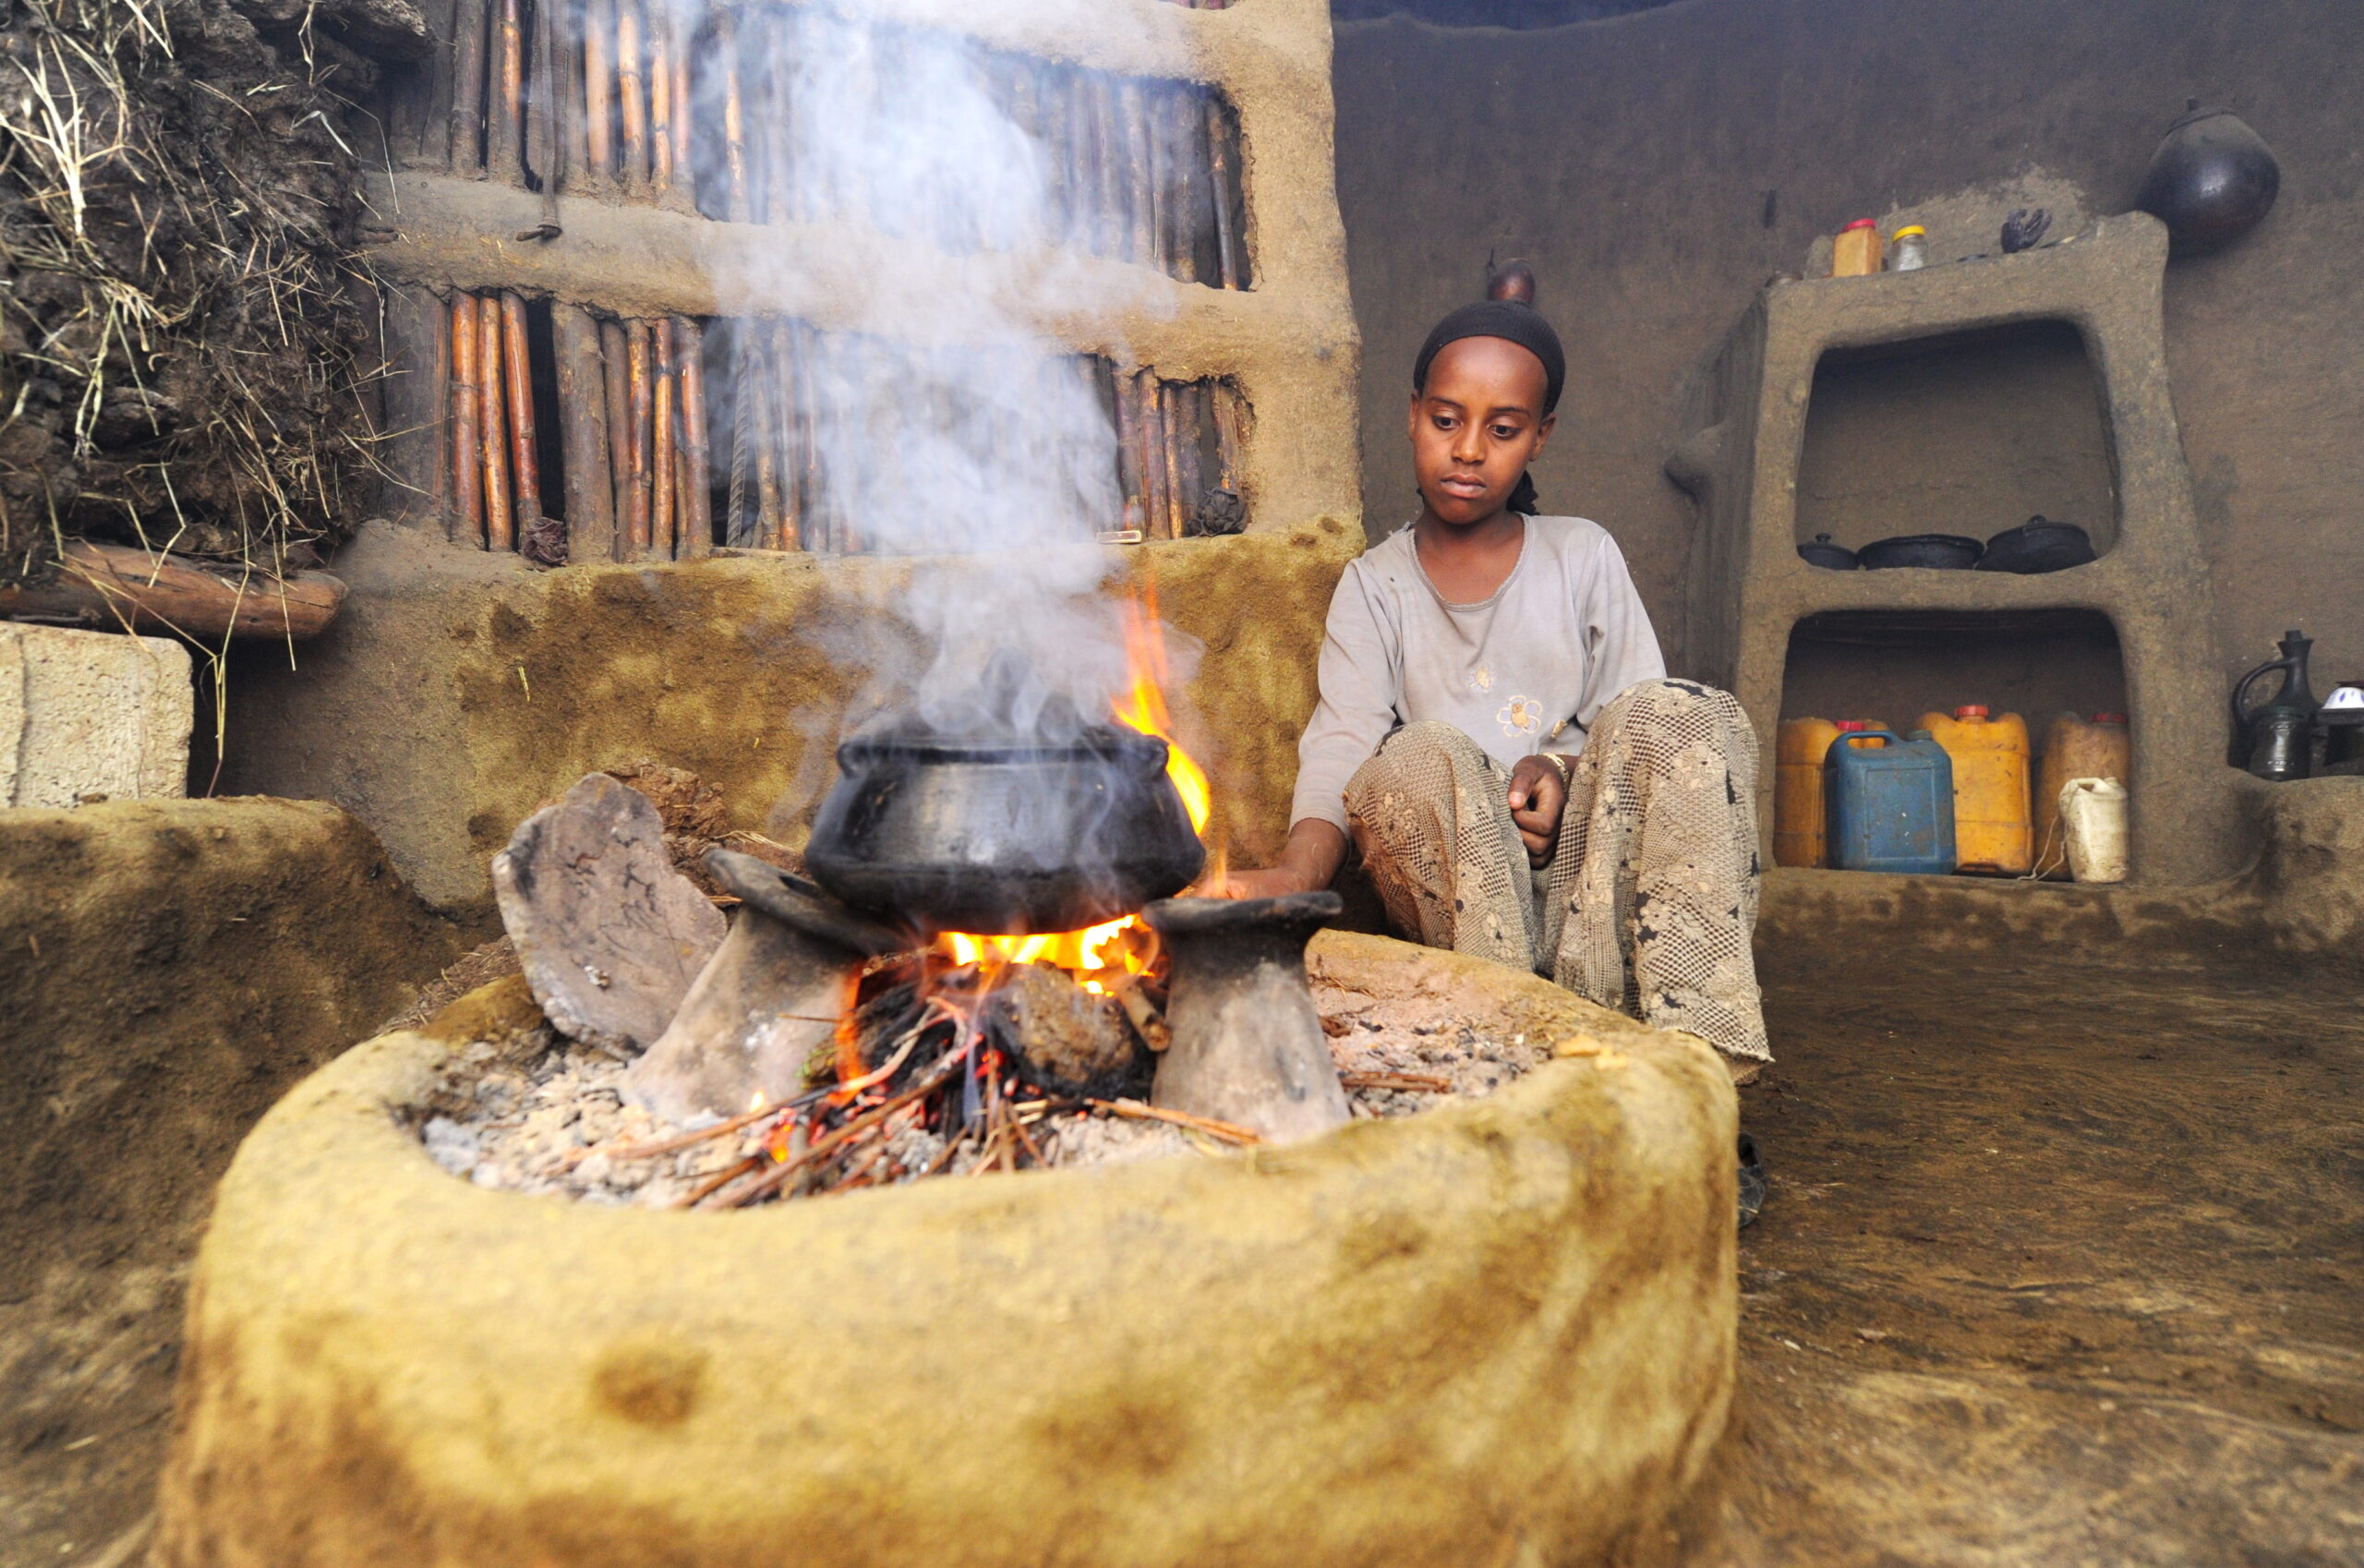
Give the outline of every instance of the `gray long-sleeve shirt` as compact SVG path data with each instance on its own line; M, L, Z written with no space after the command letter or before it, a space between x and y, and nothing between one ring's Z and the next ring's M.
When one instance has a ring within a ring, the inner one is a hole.
M1474 605L1447 603L1418 565L1412 528L1400 530L1349 564L1333 597L1319 664L1320 704L1302 738L1291 822L1317 818L1345 829L1344 787L1386 736L1400 725L1433 719L1454 724L1506 766L1544 749L1574 755L1598 711L1628 685L1666 673L1655 634L1613 538L1589 519L1532 516L1516 566L1492 597Z

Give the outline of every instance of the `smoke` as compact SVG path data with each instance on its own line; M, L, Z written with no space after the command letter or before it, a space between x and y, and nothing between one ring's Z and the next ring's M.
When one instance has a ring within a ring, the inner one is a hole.
M1126 525L1116 460L1117 433L1084 364L1067 344L1045 339L1038 322L1087 313L1103 322L1159 296L1141 271L1087 261L1061 245L1050 159L1013 112L1013 95L1031 90L1009 59L963 37L802 8L748 13L739 36L742 81L759 82L760 118L746 132L771 171L766 216L865 228L888 238L876 264L841 281L835 307L874 331L825 331L806 338L801 396L814 468L805 477L810 508L865 551L922 558L888 607L920 636L927 668L886 674L862 707L916 708L933 727L957 732L988 722L1032 730L1104 719L1124 676L1124 650L1114 609L1092 593L1110 567L1095 535ZM715 278L728 317L776 318L810 285L783 254ZM999 0L997 17L1055 30L1107 27L1107 13L1063 0ZM987 669L996 671L989 702L977 689ZM740 352L726 330L720 351Z

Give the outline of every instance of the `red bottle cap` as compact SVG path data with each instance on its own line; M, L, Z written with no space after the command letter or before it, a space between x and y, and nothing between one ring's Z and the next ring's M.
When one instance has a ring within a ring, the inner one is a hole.
M1876 221L1870 219L1859 219L1847 223L1841 232L1851 232L1861 230L1876 228Z
M2093 723L2099 724L2126 725L2129 721L2127 715L2116 713L2095 713L2093 717Z
M1957 720L1984 719L1988 717L1988 709L1983 705L1966 705L1957 707L1952 715Z
M1843 732L1852 732L1864 730L1869 728L1867 721L1847 719L1836 721L1833 728Z

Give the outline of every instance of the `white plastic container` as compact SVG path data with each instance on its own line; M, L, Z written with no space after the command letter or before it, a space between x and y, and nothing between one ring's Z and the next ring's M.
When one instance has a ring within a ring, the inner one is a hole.
M2128 875L2128 790L2112 778L2079 778L2068 781L2059 792L2058 806L2064 828L2070 872L2076 882L2102 884L2122 883Z

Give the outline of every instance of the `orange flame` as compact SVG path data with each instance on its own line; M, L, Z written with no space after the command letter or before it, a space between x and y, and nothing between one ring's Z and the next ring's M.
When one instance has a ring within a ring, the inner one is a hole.
M1164 692L1168 670L1154 585L1145 582L1125 607L1125 630L1130 686L1113 705L1116 719L1132 729L1166 741L1168 747L1167 771L1196 832L1203 834L1211 814L1212 790L1207 776L1175 740Z

